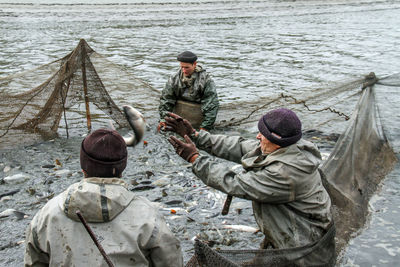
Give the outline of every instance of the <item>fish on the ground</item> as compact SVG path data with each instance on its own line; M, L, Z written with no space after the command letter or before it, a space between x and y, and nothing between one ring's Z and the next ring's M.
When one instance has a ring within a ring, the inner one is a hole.
M27 216L25 213L9 208L11 209L7 209L0 213L0 218L4 218L14 216L19 220L23 219L26 215Z
M0 199L1 199L6 196L10 196L14 195L14 194L19 192L21 190L17 189L15 190L14 190L3 193L0 194Z
M243 225L223 225L222 227L225 229L229 229L234 230L246 232L256 233L260 231L261 230L254 227Z
M21 173L17 174L11 176L8 176L3 179L4 182L10 184L16 184L21 183L31 178L28 175Z
M42 201L46 202L54 197L55 193L53 192L43 192L34 196L40 201Z

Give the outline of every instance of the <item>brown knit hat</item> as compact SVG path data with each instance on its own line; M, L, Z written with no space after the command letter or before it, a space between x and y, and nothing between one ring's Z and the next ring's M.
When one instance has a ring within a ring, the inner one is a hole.
M86 172L89 177L119 177L126 167L127 161L127 150L125 142L121 135L117 131L108 129L98 129L90 134L82 141L80 153L80 158L81 168Z
M260 118L258 125L258 128L261 134L265 136L269 141L282 147L285 147L293 144L300 140L302 136L302 127L301 122L297 116L294 112L288 109L284 108L279 108L274 110L270 111Z

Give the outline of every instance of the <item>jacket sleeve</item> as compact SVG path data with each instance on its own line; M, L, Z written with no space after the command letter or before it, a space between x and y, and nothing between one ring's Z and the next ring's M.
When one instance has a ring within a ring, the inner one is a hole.
M258 142L254 140L249 140L239 136L212 135L209 132L200 130L198 137L194 137L193 140L198 148L204 150L209 153L215 156L231 161L238 163L241 163L241 159L243 155L254 149L258 146Z
M158 223L154 229L152 235L151 247L150 257L152 264L151 266L158 267L171 267L169 266L183 267L183 257L181 249L180 242L169 229L164 219L160 215L158 219L157 218Z
M284 168L281 163L275 163L268 167L257 171L252 171L237 173L235 172L225 165L214 161L208 155L202 155L197 158L193 164L192 169L195 175L202 180L205 184L230 195L254 201L266 203L272 203L276 204L289 202L295 200L295 192L294 183L290 180L283 177L279 174L281 168Z
M167 113L172 111L176 103L177 98L176 97L174 90L173 81L173 76L171 76L168 80L163 89L161 94L159 107L160 121L165 121L164 118L167 114Z
M203 96L201 102L201 107L203 115L203 120L200 126L202 128L204 128L208 130L212 129L216 119L219 107L219 102L215 84L213 80L210 77L206 83Z
M36 227L36 222L35 218L34 218L28 227L26 231L25 249L24 260L24 266L27 267L36 267L49 266L49 255L41 250L39 245Z

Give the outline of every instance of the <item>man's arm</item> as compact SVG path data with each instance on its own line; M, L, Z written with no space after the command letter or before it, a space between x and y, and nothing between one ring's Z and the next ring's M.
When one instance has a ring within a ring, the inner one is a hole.
M256 148L259 144L259 142L255 140L249 140L239 136L213 135L206 131L199 131L196 136L192 136L197 148L204 150L209 153L215 156L231 161L238 163L241 163L241 159L243 155Z
M281 163L275 163L271 166L258 171L251 171L239 173L236 173L225 165L211 160L209 156L201 155L194 162L192 168L195 175L202 180L205 184L230 195L259 202L272 203L278 204L293 201L295 197L295 190L293 182L283 178L277 171L283 167Z
M208 130L212 129L216 119L219 107L219 102L215 84L213 80L210 77L206 83L204 93L201 102L201 107L203 115L203 120L199 128L203 128Z
M164 220L160 214L157 220L159 222L153 231L152 237L155 242L151 244L152 248L150 253L150 257L152 264L151 266L158 267L168 267L172 266L181 267L183 266L183 257L179 240L178 240L170 230Z
M167 113L172 111L176 103L176 97L173 86L173 77L170 77L164 87L161 94L159 107L160 121L165 121L164 118L167 114Z
M31 223L28 227L26 231L25 249L24 262L24 266L27 267L40 267L49 266L49 255L41 250L39 245L36 227L35 224L36 221L34 217Z

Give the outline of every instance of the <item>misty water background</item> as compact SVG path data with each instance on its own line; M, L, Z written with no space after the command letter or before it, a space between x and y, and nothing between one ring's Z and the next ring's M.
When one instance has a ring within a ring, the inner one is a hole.
M176 54L184 50L191 50L199 55L199 63L211 73L216 82L221 104L232 104L232 109L244 101L257 101L260 96L273 95L276 91L293 92L298 88L312 87L331 82L356 78L374 71L378 77L400 72L398 49L400 42L400 1L225 1L211 0L188 3L181 1L144 0L140 1L43 1L0 1L0 77L31 69L64 56L73 49L81 38L85 39L94 50L116 63L123 66L155 88L161 90L169 75L177 70ZM371 202L372 215L371 221L358 237L352 240L344 256L342 266L394 266L400 264L400 219L398 215L400 208L400 174L394 172L386 177L382 190ZM71 159L69 169L74 170L79 166L76 157L81 137L74 137L69 140L60 140L1 154L0 171L7 166L24 168L22 163L31 159L44 162L35 156L55 152L58 157ZM23 245L0 251L3 266L18 266L22 263ZM21 240L22 231L34 214L30 218L17 222L1 219L2 239L4 233L17 236ZM63 183L52 183L53 191L60 192L71 183L81 179L77 173L73 173L72 178ZM125 94L114 96L115 102L128 102L136 96L128 90ZM148 121L153 129L158 118L152 114ZM39 167L36 172L38 176L52 176ZM135 155L134 159L147 164L150 159ZM0 212L11 205L0 201ZM251 217L251 208L238 215ZM179 228L173 220L168 220L173 226L174 231L180 232ZM159 136L153 140L167 145L163 138ZM157 151L154 144L149 144L148 150ZM237 131L248 130L255 133L256 129L237 129ZM138 174L133 169L126 174ZM190 181L191 184L201 186L198 182ZM175 195L171 189L168 196ZM10 230L13 225L17 225L16 229ZM0 177L8 176L5 172ZM251 246L244 242L245 247Z

